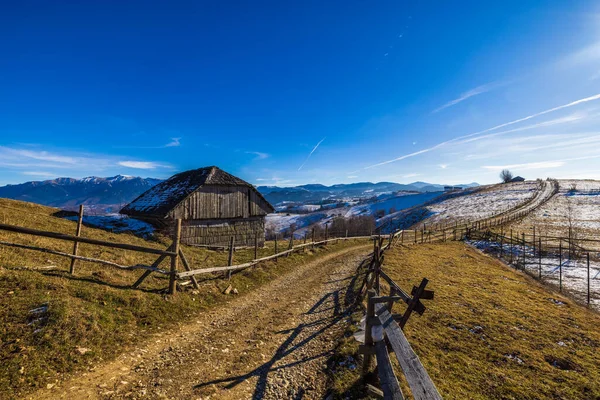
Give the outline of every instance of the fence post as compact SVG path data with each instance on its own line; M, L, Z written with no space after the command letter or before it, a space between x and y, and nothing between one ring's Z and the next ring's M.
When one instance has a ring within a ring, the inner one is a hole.
M82 226L82 222L84 210L84 206L80 204L79 209L79 211L76 232L76 236L79 237L81 233ZM69 269L70 274L74 274L75 269L76 259L72 257L70 267L70 271ZM77 256L78 248L78 242L74 242L73 249L73 255Z
M348 229L346 229L345 233L345 237L348 238Z
M539 272L539 278L541 281L542 275L541 261L542 255L542 240L541 235L538 240L539 240L538 247L538 254Z
M312 247L314 250L315 236L315 229L313 226L312 231Z
M373 343L371 328L371 321L375 314L375 304L372 300L372 298L377 295L374 289L369 289L367 295L368 293L367 302L367 311L365 321L365 341L364 345L368 347L372 347ZM372 354L366 353L368 354L364 354L362 373L363 378L368 372L371 364Z
M275 233L274 250L274 254L277 254L278 250L278 243L277 239L278 237L278 233Z
M295 231L291 231L291 235L288 247L288 250L291 250L293 248L294 232Z
M523 271L526 271L526 257L525 240L525 233L522 233L522 244L523 262Z
M325 223L325 240L328 240L328 223Z
M513 231L511 228L510 239L510 264L514 263L513 262Z
M255 232L254 243L254 259L257 259L258 257L258 253L257 255L258 249L258 231Z
M176 276L178 265L179 249L181 233L181 219L177 218L173 236L172 250L175 254L171 258L171 263L169 281L169 294L174 295L176 291Z
M562 239L559 239L559 291L562 292Z
M231 236L229 241L228 258L228 266L234 265L233 264L234 242L234 236ZM230 269L227 273L227 276L230 281L232 273L232 272Z
M588 251L587 256L587 304L589 308L590 302L590 256Z
M414 234L414 243L417 244L417 231L415 227Z

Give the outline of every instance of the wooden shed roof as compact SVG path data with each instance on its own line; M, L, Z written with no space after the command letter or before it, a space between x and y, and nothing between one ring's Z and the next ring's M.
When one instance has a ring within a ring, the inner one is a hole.
M194 192L204 186L244 186L252 189L264 201L264 197L258 192L254 186L247 182L226 172L215 166L211 166L187 171L175 175L151 188L138 197L120 211L119 213L134 216L143 216L164 218L167 214L181 202ZM275 210L265 199L265 203L270 207L270 213Z

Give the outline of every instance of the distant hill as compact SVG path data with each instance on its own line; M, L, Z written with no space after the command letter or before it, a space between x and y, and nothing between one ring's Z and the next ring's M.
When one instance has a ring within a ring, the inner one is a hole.
M0 187L0 197L36 203L70 210L74 210L81 204L87 205L88 212L103 214L115 212L145 191L160 182L160 179L133 177L118 175L113 177L104 178L98 177L90 177L81 179L65 178L59 178L52 180L28 182Z
M339 184L328 186L317 184L303 185L292 187L262 186L256 188L264 195L266 199L274 205L285 201L290 202L321 202L330 199L356 198L358 197L365 198L398 192L435 192L444 190L444 185L421 182L416 182L409 184L402 184L390 182L381 182L377 183L365 182L345 184ZM477 183L468 183L470 184L457 185L465 188L479 186Z

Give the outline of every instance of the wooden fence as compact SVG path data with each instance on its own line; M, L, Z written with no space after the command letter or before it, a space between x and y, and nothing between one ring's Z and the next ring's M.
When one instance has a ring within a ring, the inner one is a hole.
M543 282L556 284L560 292L566 291L576 299L590 306L594 294L600 298L600 289L595 294L592 288L592 281L600 288L600 269L596 264L596 270L592 274L591 263L600 261L599 254L581 245L581 243L596 243L600 241L591 239L575 239L568 237L546 236L535 233L531 234L510 230L509 232L471 229L466 233L466 239L470 240L475 246L483 249L489 254L496 256L515 268L522 271ZM565 271L571 273L575 270L581 270L581 277L574 278L565 275Z
M374 242L374 251L360 291L359 302L367 295L367 306L364 327L364 342L359 348L359 352L364 355L362 372L364 376L369 372L374 354L377 364L377 369L381 390L369 385L367 387L371 394L384 399L404 399L403 395L391 363L389 349L393 352L401 368L414 398L419 400L432 399L441 399L439 392L402 331L412 313L416 312L421 315L425 312L425 307L420 300L433 299L434 293L425 289L428 282L425 278L418 287L414 287L410 295L397 285L382 269L382 265L385 251L393 246L395 241L402 233L398 232L389 236L389 242L383 246L384 238L377 238ZM393 305L397 302L403 302L407 305L403 313L393 314ZM389 294L385 295L381 293L381 278L389 284Z
M446 236L452 236L456 232L464 234L467 229L485 229L493 227L499 227L523 218L533 210L544 204L557 193L559 189L557 180L546 180L542 188L530 199L512 208L491 216L478 219L471 219L449 223L420 223L414 224L415 228L410 231L417 231L425 235L441 236L435 240L439 241L445 232ZM378 232L382 232L387 227L393 227L393 219L384 225L378 228ZM421 242L419 238L415 238L415 242ZM398 231L401 229L390 229L393 231ZM420 229L416 228L420 226Z
M81 236L83 220L83 207L80 207L75 235L46 231L0 223L0 230L21 234L54 239L73 243L73 253L68 253L38 246L4 241L0 241L0 245L8 247L37 251L69 258L72 260L68 271L72 274L76 273L76 260L102 264L125 270L144 270L143 274L132 284L133 289L138 287L153 273L169 276L169 282L168 291L171 295L176 293L177 280L187 279L197 290L199 286L195 276L208 273L227 272L230 278L233 271L239 271L269 260L273 260L297 252L334 242L353 239L370 239L372 236L349 237L335 237L322 240L315 240L314 233L310 243L305 236L304 243L294 245L294 236L292 236L287 244L287 248L279 252L278 241L275 242L274 254L266 257L258 258L258 243L255 239L254 252L254 259L246 263L233 265L234 242L230 240L228 266L223 266L193 269L180 246L181 234L181 220L176 220L172 234L172 243L164 250L149 247L88 238ZM79 244L82 243L158 255L158 258L150 265L137 264L132 266L122 265L115 262L89 257L78 256ZM167 259L171 260L169 270L159 268L160 264ZM184 271L179 270L180 262L183 266Z

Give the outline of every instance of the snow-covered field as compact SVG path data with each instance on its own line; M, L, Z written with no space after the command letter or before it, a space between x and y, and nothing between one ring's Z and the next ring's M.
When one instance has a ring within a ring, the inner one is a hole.
M569 213L573 224L581 237L592 238L600 238L600 181L582 180L559 180L559 193L546 203L531 213L520 222L513 224L512 228L522 231L531 230L534 225L538 231L553 235L566 235L569 225Z
M347 218L355 216L369 215L373 216L382 211L387 214L419 205L432 199L440 195L442 192L426 192L428 193L408 194L404 193L390 198L385 198L372 203L342 207L331 209L326 209L306 214L282 213L276 213L267 215L266 220L266 228L271 229L279 233L286 231L294 223L296 227L296 233L299 237L303 235L307 227L316 223L323 225L337 216L342 216Z
M510 255L512 251L513 265L521 264L525 252L525 269L533 276L538 277L541 269L542 281L559 288L561 277L561 268L563 290L573 293L581 301L586 301L587 297L588 277L587 259L584 257L569 259L567 253L563 255L562 265L559 263L560 259L558 254L544 254L540 259L538 253L534 254L532 247L515 245L504 244L502 248L504 261L510 261ZM600 262L598 261L600 254L591 254L589 273L590 304L600 309ZM492 253L498 256L501 248L500 243L480 240L481 241L466 241L470 244L487 253Z
M429 211L433 214L424 222L429 224L446 223L461 221L477 220L491 217L521 205L535 196L537 189L537 182L520 182L501 185L497 185L470 193L463 196L458 196L427 207Z
M129 232L141 237L148 238L152 236L154 232L154 227L148 223L132 218L118 214L108 214L110 215L98 216L83 216L83 224L104 229L116 233ZM78 220L78 216L67 216L65 219L76 221Z

